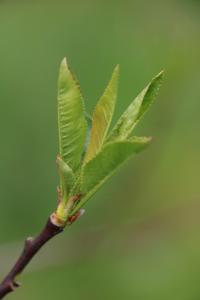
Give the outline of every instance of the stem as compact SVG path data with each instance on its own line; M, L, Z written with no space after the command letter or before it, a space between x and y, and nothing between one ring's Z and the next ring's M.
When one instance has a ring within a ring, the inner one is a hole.
M27 238L25 242L24 248L21 254L17 260L15 264L8 274L4 279L0 285L0 299L4 298L8 293L13 292L16 288L20 286L20 284L16 281L16 277L22 272L29 263L31 260L38 252L44 244L45 244L56 235L62 232L64 228L64 226L59 224L60 223L55 223L53 217L51 216L48 220L44 228L37 237L33 238Z

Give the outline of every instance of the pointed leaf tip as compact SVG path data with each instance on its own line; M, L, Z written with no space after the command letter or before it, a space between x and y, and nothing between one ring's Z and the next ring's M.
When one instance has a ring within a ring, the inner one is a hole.
M66 66L67 64L67 59L68 58L64 57L61 63L65 64Z
M63 69L69 69L67 59L68 58L64 57L61 62L60 66L60 70Z
M115 72L119 73L120 69L120 66L121 65L117 64L114 69L114 73Z
M107 135L110 125L114 111L117 97L118 82L119 76L119 65L117 65L114 69L110 80L102 96L98 102L93 113L92 124L90 139L87 152L85 158L85 162L86 162L92 159L101 149L107 136Z
M116 140L123 140L128 138L139 121L144 114L149 108L155 99L157 95L163 79L163 76L164 72L162 71L156 75L151 81L134 100L129 106L125 112L124 112L111 132L107 140L107 142L113 141Z
M152 139L152 137L141 137L133 136L133 137L128 139L128 141L134 143L136 145L135 150L136 153L138 153L144 149L151 143Z

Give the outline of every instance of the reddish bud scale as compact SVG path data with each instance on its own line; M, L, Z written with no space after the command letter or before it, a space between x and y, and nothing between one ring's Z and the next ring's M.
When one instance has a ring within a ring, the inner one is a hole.
M76 221L76 220L82 216L85 211L84 209L81 209L73 215L68 217L67 224L70 225Z

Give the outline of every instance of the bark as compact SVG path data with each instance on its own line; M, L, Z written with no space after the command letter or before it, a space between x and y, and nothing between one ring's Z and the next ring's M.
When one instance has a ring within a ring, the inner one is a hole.
M42 247L45 244L51 239L55 236L63 231L64 227L60 224L54 224L53 219L54 218L50 217L47 222L44 228L40 233L39 235L34 238L30 237L26 239L23 251L17 260L15 264L8 274L4 279L0 285L0 299L3 299L8 293L12 292L21 285L16 281L16 277L22 272L32 259L38 252Z

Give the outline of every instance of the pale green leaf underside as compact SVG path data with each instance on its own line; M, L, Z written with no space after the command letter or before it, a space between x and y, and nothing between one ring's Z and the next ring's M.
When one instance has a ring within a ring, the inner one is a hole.
M59 157L57 159L58 170L60 178L60 185L62 196L62 200L65 202L67 202L70 192L72 189L74 185L75 181L75 176L71 168Z
M78 205L72 213L72 214L80 208L100 187L109 177L111 177L118 167L124 162L132 155L137 153L144 149L149 143L151 139L143 137L142 138L134 137L129 140L111 143L106 144L100 153L97 154L96 157L89 161L84 167L82 175L82 180L81 184L80 191L83 195L82 199Z
M79 86L69 69L67 63L66 59L64 59L61 64L60 69L58 84L58 118L59 140L59 149L61 158L74 170L80 165L80 162L86 135L86 121L84 115L84 110L83 101Z
M107 140L108 142L121 139L122 140L126 139L131 135L134 128L140 119L148 109L157 96L163 77L163 72L161 72L156 76L152 79L152 80L147 86L134 100L129 106L127 110L124 112L111 132Z
M86 152L85 162L87 162L93 158L101 149L105 140L112 118L115 106L117 96L117 92L119 73L119 66L116 66L116 67L113 72L111 79L103 95L98 102L95 108L93 115L92 121L92 125L90 137L90 141L88 147L87 154Z

